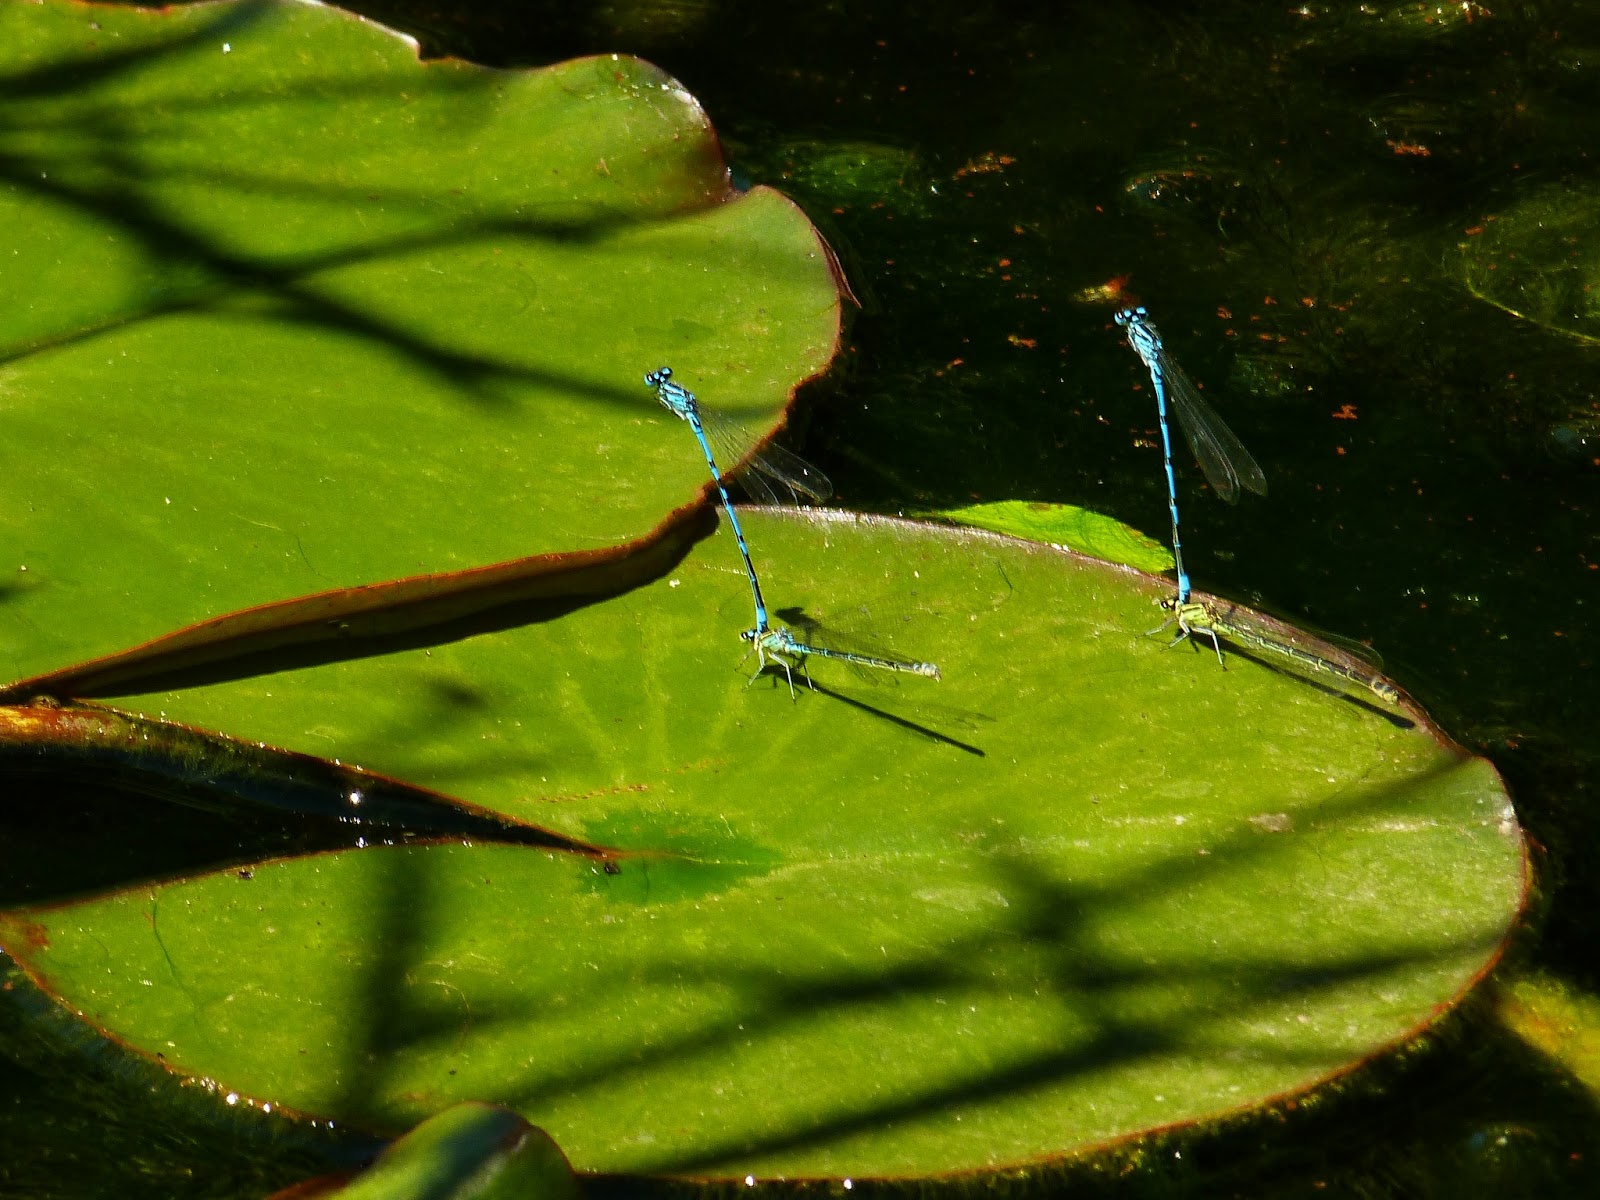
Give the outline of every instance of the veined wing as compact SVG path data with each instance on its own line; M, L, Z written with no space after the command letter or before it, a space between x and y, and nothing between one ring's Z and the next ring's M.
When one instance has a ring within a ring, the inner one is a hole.
M1260 466L1171 357L1163 351L1159 355L1158 364L1174 414L1208 481L1221 499L1236 504L1241 486L1262 496L1267 495L1267 484Z

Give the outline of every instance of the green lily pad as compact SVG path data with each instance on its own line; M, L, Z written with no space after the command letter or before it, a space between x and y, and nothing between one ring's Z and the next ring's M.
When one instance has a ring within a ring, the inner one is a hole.
M1175 564L1172 552L1164 545L1132 527L1103 514L1072 505L1012 500L971 505L943 511L935 515L961 524L1066 547L1083 554L1153 573L1171 570Z
M1419 712L1334 693L1239 654L1217 659L1141 635L1169 584L1034 542L892 520L752 511L744 517L771 606L821 641L811 622L875 617L887 651L939 662L942 682L812 660L813 691L768 675L747 687L737 632L750 622L748 589L725 529L655 584L547 624L129 701L151 713L372 767L617 851L606 863L561 849L469 844L371 848L276 862L0 916L0 941L37 982L90 1022L177 1070L285 1108L394 1132L466 1098L507 1104L550 1133L579 1170L714 1177L923 1175L1039 1162L1157 1127L1204 1120L1305 1089L1416 1035L1492 964L1524 896L1523 841L1494 769L1438 739Z
M640 377L665 362L711 406L769 433L797 384L825 367L838 342L839 298L828 250L799 210L773 190L733 191L708 117L676 81L641 60L609 55L531 71L494 71L454 61L419 62L409 41L335 8L289 2L179 6L153 11L49 0L0 8L0 408L7 432L0 453L10 503L0 508L0 675L13 679L112 652L200 620L277 601L568 551L596 552L644 537L702 490L706 472L686 428L658 405Z
M1496 214L1468 230L1459 245L1461 271L1467 286L1481 300L1546 328L1588 342L1600 341L1600 196L1582 187L1546 184L1531 190L1507 210Z
M580 1193L569 1165L552 1139L513 1112L494 1106L470 1102L451 1107L423 1122L386 1149L372 1166L352 1180L309 1181L278 1194L273 1200L308 1200L312 1197L336 1196L346 1200L576 1200Z

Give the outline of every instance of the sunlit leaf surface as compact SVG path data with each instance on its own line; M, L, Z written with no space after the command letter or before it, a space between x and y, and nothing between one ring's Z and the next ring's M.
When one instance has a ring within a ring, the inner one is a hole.
M679 84L641 60L608 55L532 71L496 72L451 60L420 63L408 41L335 9L290 2L182 6L159 11L51 2L0 5L0 464L10 502L0 506L0 674L11 680L110 652L221 613L291 597L554 552L598 549L640 538L696 494L706 475L685 427L657 404L640 376L666 362L704 399L769 430L794 387L826 365L837 341L838 297L827 252L806 218L774 191L733 192L707 115Z
M555 621L396 653L127 699L127 706L393 774L621 852L612 863L554 848L468 844L366 848L268 863L0 917L0 943L84 1018L173 1067L275 1105L395 1132L464 1098L504 1102L550 1133L579 1169L720 1176L924 1174L1034 1161L1156 1126L1200 1119L1309 1086L1406 1037L1435 1018L1494 958L1524 893L1522 839L1494 770L1439 741L1417 712L1326 690L1237 654L1216 658L1144 636L1165 583L1046 546L991 534L840 515L748 512L746 526L772 607L817 640L938 662L944 679L857 674L819 660L796 698L771 674L747 687L737 632L750 624L749 591L725 529L658 583Z

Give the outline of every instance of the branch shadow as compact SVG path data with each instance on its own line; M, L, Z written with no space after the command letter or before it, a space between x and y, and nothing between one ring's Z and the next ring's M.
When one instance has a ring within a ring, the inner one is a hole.
M584 399L636 410L643 404L637 388L599 386L571 375L451 344L315 282L318 273L413 253L494 239L535 244L593 242L643 219L593 204L540 217L520 205L489 216L454 213L448 186L385 188L384 203L405 205L426 227L400 234L378 234L355 245L266 256L229 243L163 202L154 185L161 179L188 178L221 195L233 191L342 204L353 209L370 199L364 189L319 178L294 179L189 165L151 167L140 156L154 136L130 115L126 102L102 94L172 58L215 53L219 41L246 33L279 8L269 3L249 3L224 11L196 28L131 48L93 52L0 77L0 97L8 102L0 120L0 184L84 218L129 241L171 276L161 294L81 326L41 332L0 350L0 364L100 337L119 329L179 313L226 312L246 319L332 330L386 349L464 399L486 409L504 409L513 402L503 385L547 385ZM202 105L207 112L286 102L286 92L242 89L226 96L187 96L170 88L140 110L186 112ZM397 81L376 76L369 82L344 77L314 84L318 100L394 97L397 108L403 105ZM429 85L491 97L498 85L493 71L430 76ZM67 113L39 114L30 125L29 102L69 105ZM54 136L53 150L32 148L40 133Z
M635 996L715 994L721 999L694 1027L592 1052L575 1065L541 1067L536 1057L507 1068L506 1085L487 1098L513 1106L536 1120L551 1104L657 1086L680 1073L692 1079L708 1060L734 1062L752 1043L781 1042L790 1032L918 1000L1004 1001L1012 985L996 965L1014 957L1044 965L1028 982L1060 1008L1061 1044L1003 1053L918 1081L913 1069L897 1082L886 1063L876 1086L825 1103L775 1130L754 1120L747 1128L690 1133L636 1167L640 1174L716 1179L754 1158L839 1147L852 1138L919 1121L953 1119L965 1110L1037 1094L1090 1074L1131 1071L1166 1056L1215 1056L1219 1021L1279 1012L1290 1002L1382 980L1397 970L1443 962L1470 953L1492 962L1502 941L1496 931L1360 951L1220 954L1208 945L1158 964L1109 947L1099 935L1108 915L1164 897L1177 901L1197 883L1260 867L1287 843L1245 827L1212 844L1209 855L1159 858L1095 884L1076 883L1024 850L988 857L986 871L1009 902L995 917L970 920L949 937L928 940L879 964L872 955L838 966L797 958L779 967L709 950L685 956L666 941L658 954L628 962L623 973L602 970L587 988L564 981L560 997L516 988L474 1000L471 1013L404 1009L404 995L393 984L405 976L429 918L429 888L414 882L394 889L393 899L414 911L390 918L394 932L368 982L367 1011L387 1014L365 1037L363 1054L376 1055L538 1023L543 1011L582 1011L624 991ZM1286 1045L1266 1035L1232 1043L1234 1051L1305 1072L1307 1087L1355 1067L1336 1031L1325 1039L1305 1035ZM1387 811L1396 787L1356 789L1318 809L1319 822L1335 823ZM345 1115L379 1121L388 1109L382 1065L374 1063L347 1093ZM1129 995L1150 988L1172 989L1185 998L1175 1010L1140 1016L1126 1007ZM1141 1132L1129 1128L1109 1135L1111 1141ZM1417 1034L1396 1029L1396 1044ZM1419 1013L1419 1029L1438 1017ZM405 870L426 870L419 856Z
M236 36L264 19L272 6L262 0L218 10L213 19L189 33L177 35L157 44L83 54L78 58L16 72L9 76L0 76L0 99L13 103L47 97L80 96L88 89L134 75L162 59L187 52L213 48L222 35Z

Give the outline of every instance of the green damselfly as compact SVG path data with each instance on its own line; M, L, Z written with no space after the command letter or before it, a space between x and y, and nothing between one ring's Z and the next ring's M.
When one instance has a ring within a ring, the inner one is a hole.
M1225 667L1220 644L1224 639L1249 650L1263 652L1313 678L1323 677L1364 688L1389 704L1401 703L1401 691L1381 675L1381 664L1365 648L1340 648L1316 638L1288 624L1246 608L1208 596L1184 601L1170 597L1157 602L1170 616L1152 635L1177 624L1179 632L1170 645L1204 637L1210 640L1220 663Z

